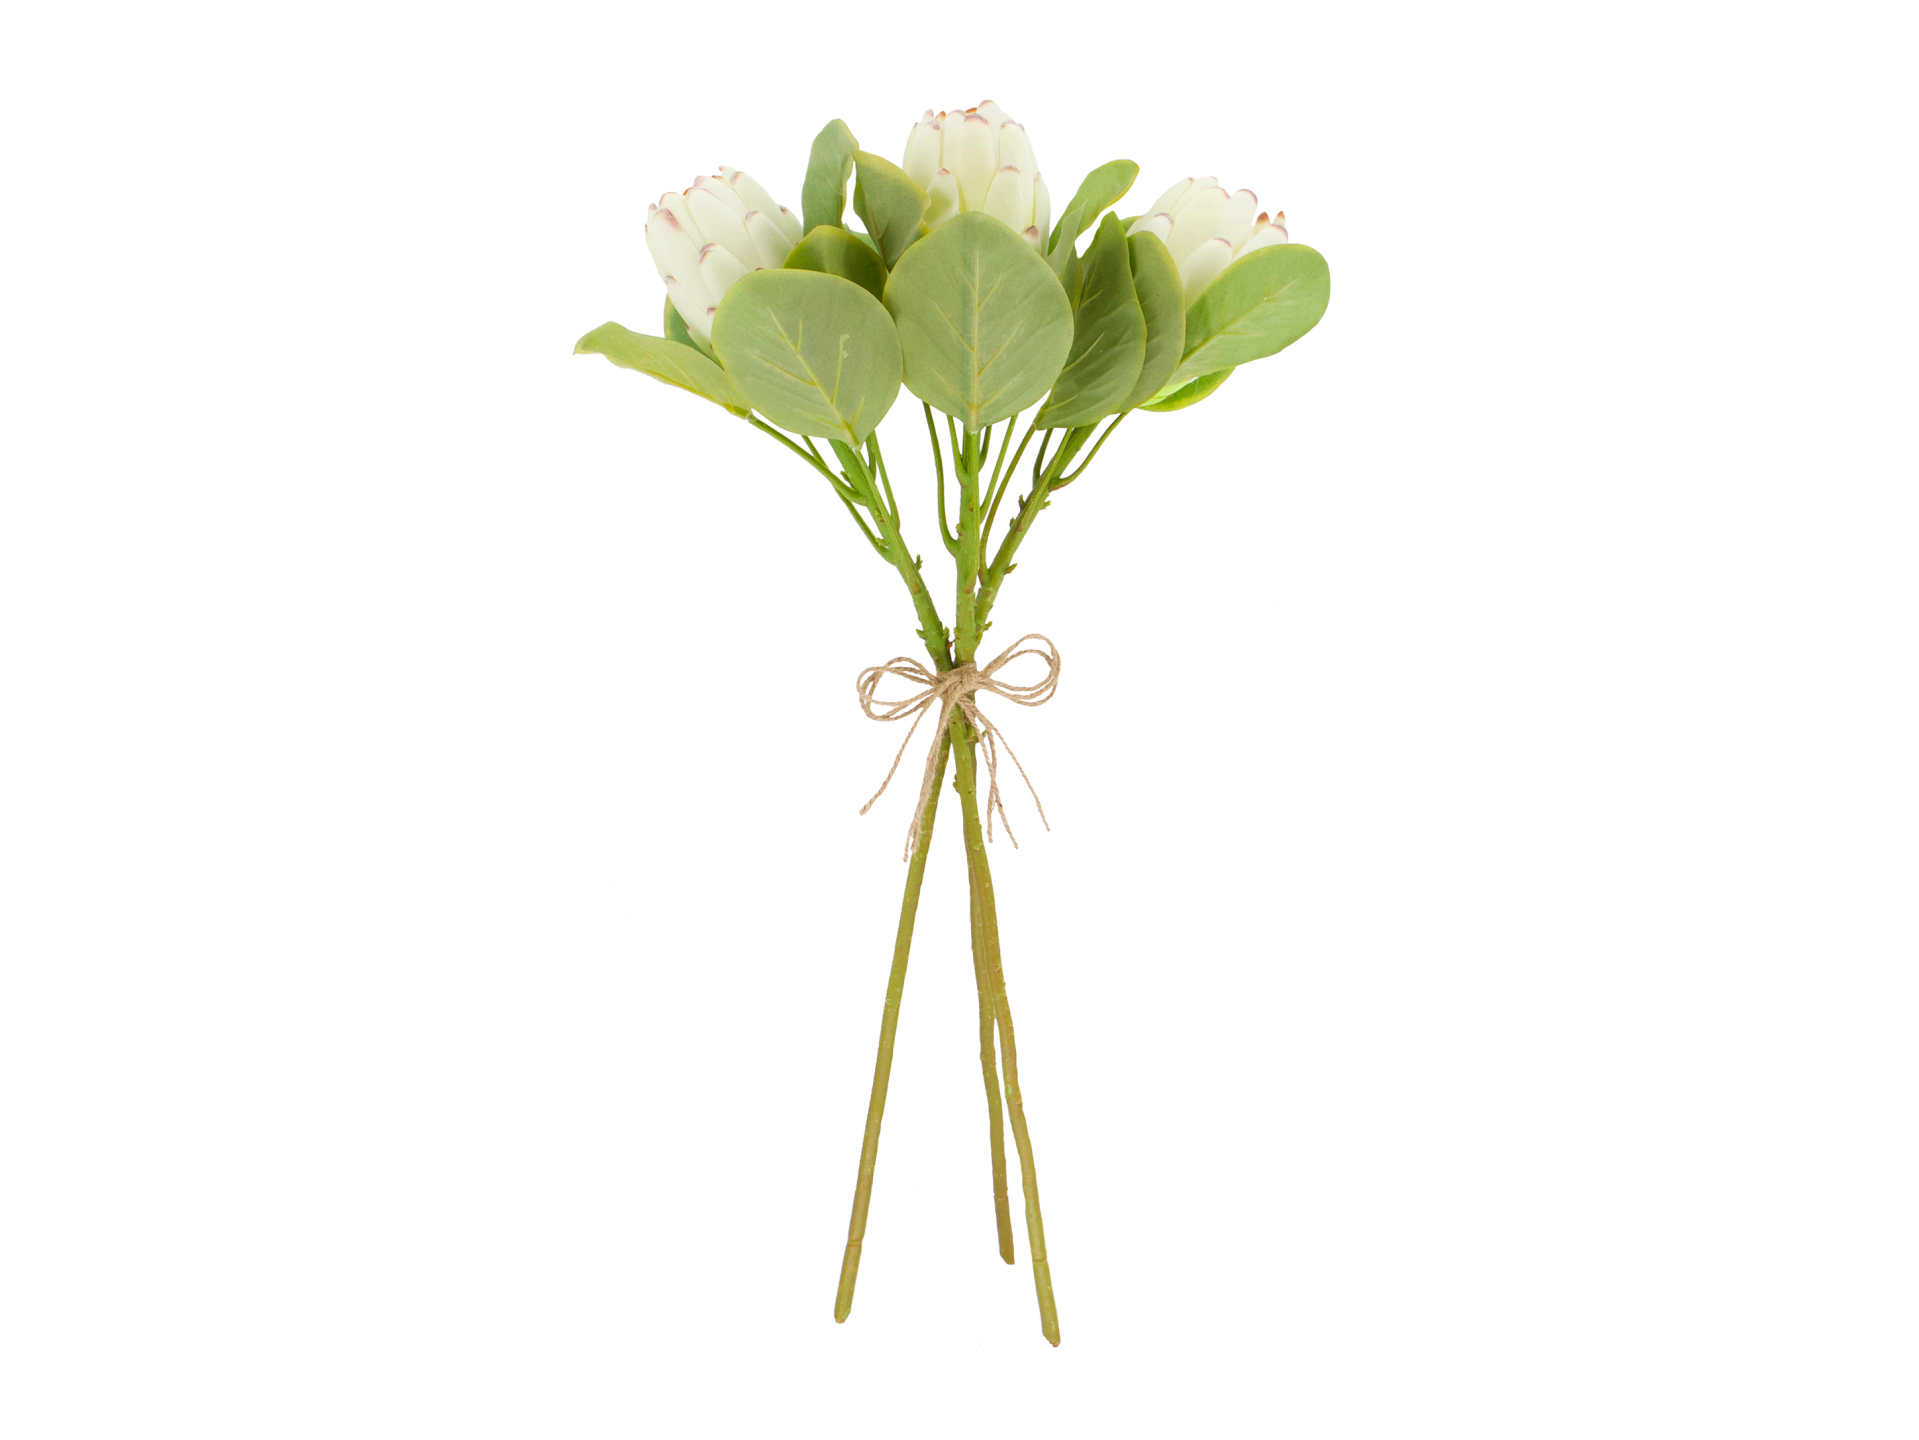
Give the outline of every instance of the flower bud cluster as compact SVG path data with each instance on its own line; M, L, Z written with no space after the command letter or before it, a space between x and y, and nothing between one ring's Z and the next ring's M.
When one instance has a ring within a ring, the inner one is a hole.
M931 198L924 221L930 230L966 211L982 211L1005 223L1043 253L1051 223L1051 201L1025 130L990 99L967 111L926 112L910 133L901 168Z
M646 242L674 305L690 330L702 340L710 340L712 320L722 297L734 282L752 270L780 267L801 237L801 221L743 172L722 167L716 175L701 177L679 195L669 193L647 209Z
M1245 189L1229 194L1213 176L1180 180L1134 221L1128 234L1153 233L1165 243L1178 268L1185 300L1189 304L1233 261L1260 248L1288 242L1284 213L1256 213L1258 202L1254 192Z

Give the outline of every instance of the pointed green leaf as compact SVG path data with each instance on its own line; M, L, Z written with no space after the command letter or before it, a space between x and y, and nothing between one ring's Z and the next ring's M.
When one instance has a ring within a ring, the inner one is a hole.
M742 417L749 414L748 402L721 367L694 348L668 339L639 334L610 321L581 338L576 345L575 354L601 354L618 366L638 371L707 399Z
M917 397L977 430L1017 413L1045 394L1061 371L1073 343L1073 310L1055 275L1033 247L1003 223L980 212L965 212L950 220L906 252L888 280L884 301L898 327L906 385Z
M1070 304L1077 305L1083 284L1084 274L1082 259L1069 247L1064 253L1064 263L1053 266Z
M924 232L922 224L929 197L897 165L861 150L855 154L856 180L853 206L875 242L881 256L890 270L902 255Z
M901 382L900 348L891 319L883 305L861 286L838 276L813 271L780 269L753 271L733 284L718 307L713 330L714 348L729 377L754 408L776 424L802 434L861 444L891 406Z
M1127 240L1135 291L1146 323L1145 355L1138 380L1121 408L1126 410L1154 400L1180 362L1184 346L1184 299L1177 269L1164 243L1155 235L1145 231Z
M1233 262L1210 283L1186 310L1185 354L1168 383L1174 386L1277 353L1311 330L1325 312L1331 290L1326 260L1310 247L1291 243L1262 248Z
M1156 412L1170 412L1186 408L1206 398L1219 388L1234 371L1229 368L1196 379L1176 388L1170 388L1157 399L1139 408Z
M846 197L846 184L852 173L853 157L858 148L857 140L842 120L833 119L819 132L812 144L807 172L802 189L802 209L804 228L809 231L821 225L838 226L842 223Z
M1117 218L1109 214L1102 220L1081 262L1080 286L1074 300L1074 335L1068 359L1035 423L1047 429L1088 425L1121 409L1138 381L1146 351L1148 327L1134 288L1127 242Z
M1115 204L1128 192L1138 173L1138 164L1129 160L1114 160L1098 167L1086 176L1056 223L1048 240L1047 252L1057 274L1065 263L1062 252L1072 251L1081 233L1092 227L1102 211Z
M783 268L815 271L837 275L861 285L878 299L882 298L886 281L886 270L875 250L860 238L839 227L822 226L807 234L787 257Z

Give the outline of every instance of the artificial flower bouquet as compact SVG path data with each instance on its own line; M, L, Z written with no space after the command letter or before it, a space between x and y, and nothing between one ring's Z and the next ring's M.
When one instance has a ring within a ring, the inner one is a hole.
M862 149L845 123L834 119L814 139L797 217L744 172L724 168L649 208L646 242L667 288L661 337L606 323L575 347L695 394L767 435L825 481L873 553L898 574L914 610L927 661L900 656L859 676L858 700L871 719L911 722L894 770L927 713L936 721L906 839L907 873L834 1316L844 1322L852 1307L915 914L943 779L952 766L964 833L999 1255L1015 1263L1003 1128L1013 1131L1042 1333L1055 1346L1060 1337L986 848L1000 804L999 754L1019 766L978 697L1038 706L1053 695L1060 655L1046 637L1029 634L984 664L976 657L1022 542L1056 495L1081 478L1128 414L1177 412L1207 399L1240 367L1283 350L1314 327L1329 302L1328 265L1314 249L1290 242L1283 214L1259 212L1253 191L1230 192L1211 177L1183 179L1130 219L1110 213L1128 193L1139 167L1119 159L1092 170L1056 219L1026 131L992 103L921 117L898 165ZM877 430L904 387L921 403L943 544L957 568L949 623L906 539ZM1019 684L1000 673L1022 659L1044 664L1042 677ZM904 682L906 692L882 697L885 682Z

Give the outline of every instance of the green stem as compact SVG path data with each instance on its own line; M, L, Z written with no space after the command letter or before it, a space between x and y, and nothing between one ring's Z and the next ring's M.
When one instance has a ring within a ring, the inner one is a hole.
M1092 425L1071 429L1036 481L1031 492L1022 499L1008 532L981 581L977 599L972 608L972 621L983 629L1001 585L1014 566L1013 558L1038 515L1046 506L1051 488L1093 431Z
M897 513L880 497L874 478L854 450L836 440L831 442L836 454L846 469L846 483L862 496L880 534L882 552L893 564L905 583L921 623L920 635L939 672L951 669L953 664L943 623L921 577L918 559L911 554L902 537Z
M1078 478L1091 464L1112 433L1131 411L1113 417L1095 442L1092 449L1078 467L1053 482L1050 488L1053 492L1063 488Z
M999 463L995 465L993 481L988 488L987 514L982 529L982 540L989 540L1000 504L1017 474L1018 468L1025 449L1034 434L1037 421L1035 420L1028 428L1013 456L1012 464L1001 478ZM1005 456L1005 450L1003 445L1000 458L1003 462Z
M897 523L899 516L897 503L890 483L890 479L879 444L877 430L868 435L868 452L872 463L868 470L876 470L885 491L886 506Z
M996 907L978 807L974 742L969 738L963 743L954 743L957 786L961 797L971 897L979 912L979 935L983 942L986 976L997 1024L1000 1052L1003 1060L1005 1101L1020 1161L1027 1227L1042 1333L1054 1347L1061 1341L1049 1262L1047 1256L1034 1157L1018 1078L1016 1041L999 945Z
M935 429L930 405L923 404L936 474L936 492L938 504L938 523L943 544L950 554L958 555L958 539L949 529L947 513L944 472L941 445Z
M976 785L975 740L963 715L954 715L947 741L955 755L957 780L965 818L970 908L975 916L976 967L985 998L990 1002L1004 1064L1006 1103L1012 1114L1015 1141L1021 1160L1029 1236L1044 1335L1057 1346L1058 1327L1039 1211L1037 1183L1016 1077L1016 1054L1000 959L997 919L979 819ZM957 662L973 661L985 626L976 602L982 555L980 478L984 458L979 438L969 431L955 465L960 491L959 541L954 639ZM1011 1259L1010 1206L1002 1233L1002 1257ZM993 1039L982 1022L982 1064L984 1070ZM996 1161L996 1193L1003 1161L1003 1140Z
M985 489L985 494L990 496L999 479L1001 470L1004 465L1010 445L1012 435L1017 426L1017 415L1008 418L1002 437L998 456Z
M1009 1265L1016 1263L1008 1187L1003 1116L995 1053L995 1009L992 999L977 890L969 883L969 912L978 1004L981 1066L989 1114L989 1135L996 1227L1000 1257ZM954 730L964 736L964 721L955 721Z
M954 631L957 663L973 661L981 632L975 612L976 590L982 563L980 473L982 468L981 437L969 429L965 434L963 448L956 459L955 467L960 497L960 511L957 524L958 538L956 608Z
M934 785L922 815L919 844L909 864L883 1012L878 1051L848 1234L834 1310L835 1321L843 1323L850 1314L870 1202L899 1014L918 903L940 793L951 745L943 736Z

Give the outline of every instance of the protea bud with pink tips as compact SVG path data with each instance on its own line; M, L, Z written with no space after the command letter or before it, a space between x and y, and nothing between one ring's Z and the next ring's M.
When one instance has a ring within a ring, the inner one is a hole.
M932 230L963 211L980 211L1000 219L1043 254L1051 221L1051 201L1025 130L990 99L967 111L926 112L910 133L901 168L931 197L924 223Z
M691 331L702 341L710 341L712 320L721 299L733 283L752 270L780 267L801 237L800 220L743 172L722 167L716 175L700 177L684 193L663 195L657 205L649 206L646 228L647 245L675 307Z
M1267 246L1289 242L1282 212L1257 212L1257 196L1246 188L1229 194L1214 177L1188 178L1176 183L1130 226L1129 233L1151 232L1165 243L1178 269L1185 301L1189 304L1234 260Z

